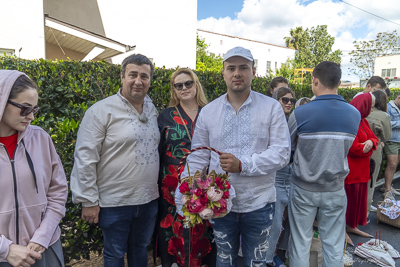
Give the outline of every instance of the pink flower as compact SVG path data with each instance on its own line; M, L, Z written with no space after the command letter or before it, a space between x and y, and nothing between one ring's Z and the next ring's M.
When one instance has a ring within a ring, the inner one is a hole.
M198 179L197 181L197 185L200 187L198 188L204 189L208 189L212 181L212 179L213 178L209 177L204 180Z
M196 214L202 211L206 206L202 204L200 199L196 199L196 200L191 199L188 203L187 206L188 211L192 214Z
M219 203L221 207L215 207L213 210L215 216L219 216L221 213L225 212L227 208L227 204L225 200L226 199L221 199L217 202Z
M214 213L212 210L213 209L207 208L204 209L199 213L200 217L206 220L211 219Z
M228 189L232 188L231 187L230 183L228 182L225 183L225 188Z
M218 201L222 198L223 194L221 190L214 188L216 187L211 187L211 188L207 190L207 194L208 198L209 199L214 202Z

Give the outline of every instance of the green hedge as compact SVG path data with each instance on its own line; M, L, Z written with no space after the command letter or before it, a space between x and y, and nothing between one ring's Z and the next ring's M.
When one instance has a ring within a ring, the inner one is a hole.
M24 72L36 82L40 89L40 96L39 103L41 111L33 123L40 126L50 134L63 163L68 180L73 164L74 145L79 124L87 108L97 101L116 93L120 85L120 66L102 62L86 62L38 60L25 60L13 57L0 57L0 69L14 69ZM81 209L79 205L74 205L71 200L71 195L69 191L66 216L60 224L62 229L62 240L66 263L73 259L89 258L90 252L102 252L102 235L98 226L88 224L80 219ZM167 106L170 97L169 88L169 79L174 69L157 68L152 83L149 94L158 110L161 110ZM216 72L196 72L204 88L207 97L210 101L226 92L226 86L221 74ZM311 85L290 84L291 88L294 89L297 99L304 96L312 97ZM253 90L265 93L270 80L266 78L256 77L253 82ZM362 89L339 89L339 93L347 100L351 100L354 94Z

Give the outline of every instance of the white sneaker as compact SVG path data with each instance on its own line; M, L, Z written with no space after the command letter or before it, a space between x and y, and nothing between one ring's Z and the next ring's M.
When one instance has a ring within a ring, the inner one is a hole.
M392 191L394 195L400 196L400 191L397 191L397 190L392 187L394 186L391 186L391 191ZM380 189L381 192L385 192L385 188L383 185Z
M377 212L377 207L376 207L372 205L370 207L370 212Z

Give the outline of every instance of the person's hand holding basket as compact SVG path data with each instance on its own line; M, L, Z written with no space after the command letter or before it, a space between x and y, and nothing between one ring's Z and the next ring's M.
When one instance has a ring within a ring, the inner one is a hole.
M224 216L231 210L232 204L232 200L235 196L235 189L230 185L229 175L226 173L217 174L213 169L207 175L207 170L208 166L205 166L202 171L196 170L193 176L190 175L190 172L188 168L188 177L180 179L178 188L175 195L175 202L177 206L177 212L185 217L184 224L189 227L192 227L197 224L201 223L205 220L213 218L219 218ZM182 159L178 168L178 174L180 178L183 163L188 155L195 151L202 149L207 149L215 152L221 155L222 153L210 147L201 147L190 150Z

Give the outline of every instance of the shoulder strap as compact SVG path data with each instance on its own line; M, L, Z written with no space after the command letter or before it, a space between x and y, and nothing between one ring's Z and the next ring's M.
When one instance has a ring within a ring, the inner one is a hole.
M26 156L27 157L27 161L30 169L33 175L36 189L37 193L38 193L37 179L36 176L34 168L33 162L27 150L23 139L21 139L21 141L24 147Z

